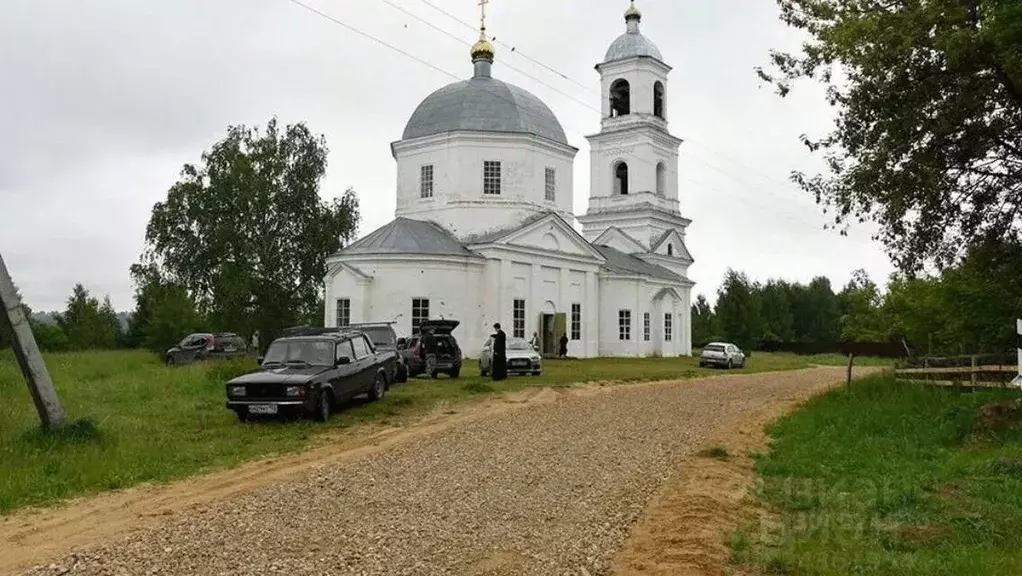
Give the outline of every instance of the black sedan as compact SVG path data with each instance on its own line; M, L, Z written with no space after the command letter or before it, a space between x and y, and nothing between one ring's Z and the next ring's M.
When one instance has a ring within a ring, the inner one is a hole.
M226 407L236 412L240 420L244 421L253 416L265 415L270 416L289 414L315 417L318 421L326 421L335 407L342 401L364 394L372 400L379 400L391 386L387 375L395 372L395 355L391 352L377 352L366 335L358 331L348 331L312 336L286 337L273 341L262 361L260 371L235 378L226 383L227 402Z

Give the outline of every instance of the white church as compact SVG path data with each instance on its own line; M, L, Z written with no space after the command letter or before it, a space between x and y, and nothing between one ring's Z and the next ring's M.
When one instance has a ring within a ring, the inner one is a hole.
M555 114L533 94L493 77L494 47L485 36L485 12L479 41L472 47L473 77L436 90L417 107L391 151L397 163L396 219L329 257L325 281L326 327L365 322L394 322L398 335L411 335L425 319L459 320L455 334L466 357L477 357L497 321L511 337L541 336L543 353L554 354L562 334L568 335L570 357L691 355L691 288L687 272L693 260L684 243L689 222L680 212L677 175L679 139L668 132L667 88L670 69L655 44L640 33L641 14L633 1L625 13L626 32L612 42L597 70L602 80L602 131L587 137L590 143L591 188L587 213L578 217L581 233L574 227L573 165L578 149L570 144Z

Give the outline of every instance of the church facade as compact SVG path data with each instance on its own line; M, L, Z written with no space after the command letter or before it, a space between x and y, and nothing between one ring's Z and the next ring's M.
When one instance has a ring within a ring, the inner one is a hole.
M657 47L640 33L641 14L633 1L625 14L626 32L614 41L597 69L602 78L603 110L600 132L587 137L590 143L591 187L587 213L577 217L582 232L575 230L572 171L578 149L570 145L558 119L544 103L529 92L492 77L494 49L485 36L485 17L479 40L472 48L473 77L438 89L417 107L391 151L397 163L396 219L329 257L325 283L327 327L366 322L394 322L398 335L411 335L426 318L459 320L455 334L466 357L477 357L497 321L511 337L540 336L543 353L553 354L562 335L568 335L570 357L691 355L691 283L686 274L693 260L684 243L688 221L680 213L677 175L679 139L668 132L666 99L669 71Z

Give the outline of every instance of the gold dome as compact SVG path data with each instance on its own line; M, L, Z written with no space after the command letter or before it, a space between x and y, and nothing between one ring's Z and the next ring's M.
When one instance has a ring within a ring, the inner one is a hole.
M495 53L495 48L485 37L481 37L471 48L471 55L473 60L483 58L493 60Z
M625 17L626 21L633 18L637 19L641 19L641 12L635 4L635 0L631 0L630 6L625 13Z

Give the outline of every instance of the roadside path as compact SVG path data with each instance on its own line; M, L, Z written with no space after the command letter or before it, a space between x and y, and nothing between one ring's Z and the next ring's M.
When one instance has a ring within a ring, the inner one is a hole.
M73 541L77 553L52 542L61 533L73 535L75 508L48 515L38 522L26 518L0 525L0 550L20 547L10 561L0 560L0 574L25 568L28 560L40 565L22 572L25 576L150 574L173 575L309 574L366 575L596 575L609 573L612 559L645 507L684 456L700 449L711 431L740 424L746 416L808 397L842 381L845 369L826 367L792 372L734 375L666 383L548 389L470 408L462 414L390 434L349 450L326 447L292 458L300 466L269 465L271 482L245 484L204 501L202 488L188 492L189 485L211 488L230 483L230 474L258 476L258 464L196 480L165 489L161 505L149 506L145 495L128 507L127 519L114 503L85 519L91 525L121 521L123 529ZM168 514L136 527L131 520L143 509L157 515L162 504ZM168 492L189 501L187 506L175 507Z

